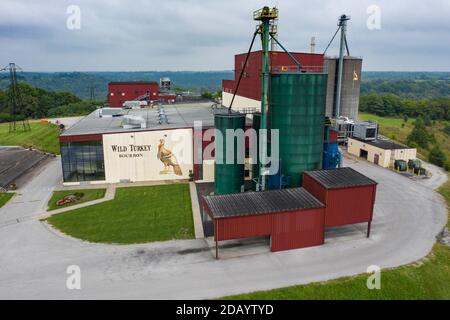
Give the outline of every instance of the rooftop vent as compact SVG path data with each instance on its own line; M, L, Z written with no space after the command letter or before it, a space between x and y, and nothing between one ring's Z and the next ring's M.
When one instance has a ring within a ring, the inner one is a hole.
M120 108L101 108L99 109L98 110L98 115L100 118L105 117L114 117L121 116L122 109Z
M124 129L147 128L147 123L145 119L141 116L133 115L125 115L123 119L122 126Z

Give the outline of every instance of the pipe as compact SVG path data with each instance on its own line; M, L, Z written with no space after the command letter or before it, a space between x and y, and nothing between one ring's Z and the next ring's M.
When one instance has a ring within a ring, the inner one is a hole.
M245 60L244 66L243 66L239 77L238 82L235 89L232 100L229 107L229 113L232 109L232 106L234 102L235 98L236 95L238 90L246 67L248 62L249 56L251 52L254 42L258 33L257 29L254 34Z
M270 36L283 50L283 51L287 53L288 55L294 62L300 69L301 67L301 65L299 61L284 47L276 38L271 35Z
M342 15L339 20L339 24L341 28L340 51L339 57L338 76L337 88L336 99L336 106L335 115L337 119L340 117L341 109L342 83L343 77L344 57L345 43L347 27L347 22L350 18L345 15Z

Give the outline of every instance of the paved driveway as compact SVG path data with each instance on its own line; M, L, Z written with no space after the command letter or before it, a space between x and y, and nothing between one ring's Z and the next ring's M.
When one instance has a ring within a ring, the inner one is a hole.
M364 237L365 226L358 226L331 232L325 246L279 253L269 253L233 259L214 261L203 240L181 241L125 246L91 244L60 235L44 224L31 218L42 210L49 196L48 191L60 177L59 160L55 160L30 182L18 197L0 210L0 299L18 298L33 299L109 298L140 299L191 298L208 298L326 280L363 273L369 265L378 265L383 268L399 266L418 260L429 253L435 241L435 237L442 229L446 220L446 207L441 197L428 186L413 181L397 174L364 162L346 161L348 165L367 175L380 183L378 192L371 240ZM66 290L66 268L73 264L80 266L82 290ZM341 237L334 236L337 231L345 236ZM19 217L19 223L12 221Z

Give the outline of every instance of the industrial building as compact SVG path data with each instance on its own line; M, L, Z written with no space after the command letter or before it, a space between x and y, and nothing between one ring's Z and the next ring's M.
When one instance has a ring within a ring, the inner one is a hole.
M161 83L163 89L160 93L159 85L158 82L152 81L140 81L118 82L110 82L108 85L108 106L115 108L120 108L124 107L124 103L128 101L146 101L150 103L162 100L168 102L175 102L176 95L171 93L167 90L168 86L170 90L170 79L164 78Z
M340 116L346 117L352 119L357 119L359 108L360 92L362 72L362 58L360 58L349 56L344 56L342 88L341 99L341 107ZM336 105L338 82L338 70L339 58L335 57L325 57L324 61L325 67L324 69L327 70L328 80L326 110L326 115L330 117L336 117L335 106Z
M229 107L231 103L239 76L243 69L245 69L238 91L235 96L233 104L233 110L244 112L249 112L252 110L259 112L261 107L261 75L262 51L256 51L251 53L245 68L244 65L246 54L239 54L235 56L234 71L234 80L223 80L222 85L222 97L224 106ZM291 52L292 56L300 62L303 70L317 72L322 72L328 75L326 94L326 106L325 115L331 118L335 118L336 114L335 109L338 83L337 78L339 59L318 54L295 52ZM345 56L344 59L340 115L352 119L357 119L359 108L360 89L362 73L362 58L349 56ZM270 69L275 72L288 72L296 69L296 65L286 52L278 51L274 52L270 51L269 55L270 59Z
M116 113L102 116L103 109L98 109L79 121L60 135L60 141L64 183L78 184L82 182L101 183L108 183L188 179L191 170L196 180L214 181L214 159L206 158L204 164L199 160L194 161L194 155L203 154L204 149L213 142L198 141L195 145L201 152L194 153L194 141L194 137L202 138L202 131L194 132L194 121L202 121L203 130L214 128L214 114L227 111L226 109L211 109L211 103L201 103L199 104L181 104L160 106L153 108L135 109L116 109ZM181 174L175 174L173 164L166 168L158 157L158 148L162 143L163 139L165 149L170 150L175 146L182 149L183 159L172 159L180 166Z
M157 83L112 83L109 87L110 109L98 109L71 127L60 136L63 175L65 184L134 182L143 181L185 181L190 178L197 183L214 182L213 195L200 196L204 229L212 225L212 231L204 234L214 236L218 258L218 241L257 237L270 237L272 251L295 249L325 244L325 228L367 222L369 238L377 183L350 168L341 168L341 156L338 146L338 131L327 116L327 101L330 89L346 101L345 95L359 95L359 89L353 91L339 90L348 77L342 75L345 65L340 65L337 82L333 79L330 87L329 75L324 66L324 55L293 53L286 50L275 36L274 22L278 16L278 9L265 7L254 13L254 19L260 23L253 36L248 54L235 56L235 81L223 81L223 106L209 103L174 104L140 108L118 108L127 101L150 101L162 96ZM357 104L353 103L347 108L333 98L336 110L352 113ZM252 47L257 36L262 38L262 50L252 52ZM270 38L282 48L283 52L268 49ZM245 137L247 132L256 133L256 144ZM170 81L163 79L161 85L166 93L170 87ZM267 160L277 152L279 157L270 158L270 165L278 169L270 170ZM350 63L347 69L356 67ZM256 146L257 153L250 152Z
M270 237L270 247L273 252L317 246L325 244L325 229L331 227L367 223L367 237L370 237L370 228L373 217L377 183L361 174L350 168L304 172L303 187L289 189L210 196L204 197L203 206L208 217L212 221L214 230L214 239L216 243L216 257L219 257L218 241L262 237Z
M262 50L250 52L248 60L245 66L244 65L246 58L246 53L235 55L234 70L234 80L222 80L222 103L225 107L229 107L235 91L240 74L243 73L240 85L236 93L233 105L233 110L247 112L253 110L259 112L261 108L261 82ZM324 67L324 56L321 54L314 54L295 52L291 52L292 56L299 61L306 70L311 71L322 72ZM272 71L291 71L296 68L296 65L285 51L270 51L270 67Z
M362 158L382 167L389 168L393 166L396 160L403 160L407 162L410 160L415 160L417 157L417 149L408 147L391 141L376 139L378 140L364 140L356 138L348 138L348 146L347 150L349 154Z

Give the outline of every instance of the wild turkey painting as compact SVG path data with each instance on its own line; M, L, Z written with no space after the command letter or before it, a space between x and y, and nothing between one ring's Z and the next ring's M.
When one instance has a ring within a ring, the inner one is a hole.
M165 141L164 139L160 139L160 143L158 146L158 150L157 157L164 165L164 170L159 173L163 174L167 174L171 172L170 168L172 167L173 168L173 172L175 175L182 176L183 174L181 169L176 158L173 154L171 150L165 148Z

